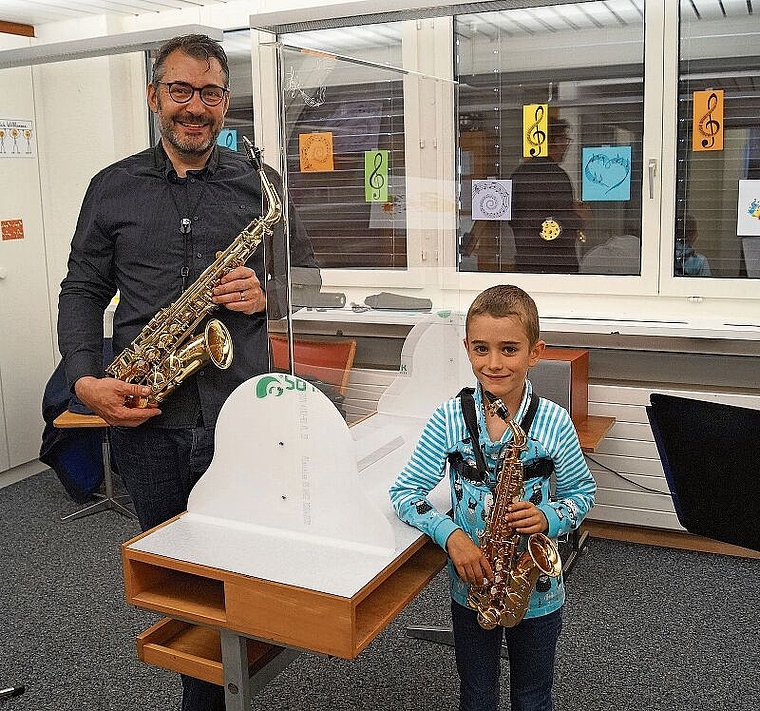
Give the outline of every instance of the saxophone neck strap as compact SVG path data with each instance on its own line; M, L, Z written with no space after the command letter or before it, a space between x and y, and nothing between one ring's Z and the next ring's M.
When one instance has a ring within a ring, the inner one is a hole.
M481 480L485 480L488 470L484 455L480 446L478 421L473 388L465 387L457 395L460 399L463 415L468 432L470 436L477 467ZM527 436L538 409L539 397L535 393L531 393L530 403L521 423L521 427Z

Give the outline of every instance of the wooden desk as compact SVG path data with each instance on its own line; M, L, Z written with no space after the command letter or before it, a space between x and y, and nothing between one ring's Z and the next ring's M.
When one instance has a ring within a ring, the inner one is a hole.
M446 555L438 545L423 535L354 596L348 598L247 576L141 551L129 546L176 518L123 544L122 555L127 601L135 606L159 612L169 616L138 636L138 654L142 661L224 686L227 711L249 711L251 690L259 690L302 651L311 651L353 660L378 635L445 565Z

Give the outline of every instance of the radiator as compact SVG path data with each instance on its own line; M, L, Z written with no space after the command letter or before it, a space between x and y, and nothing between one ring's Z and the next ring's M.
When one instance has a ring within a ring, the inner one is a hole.
M655 392L751 408L760 409L760 395L725 392L698 391L688 389L598 384L591 383L589 387L588 414L615 417L616 423L593 455L588 458L589 467L598 485L596 504L588 516L590 520L684 531L677 519L645 410L651 393ZM352 372L346 394L345 407L349 424L373 413L380 396L397 375L394 371L354 368Z

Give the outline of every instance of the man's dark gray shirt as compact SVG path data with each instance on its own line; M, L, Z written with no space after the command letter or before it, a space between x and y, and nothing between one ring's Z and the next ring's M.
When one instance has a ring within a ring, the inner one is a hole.
M180 179L160 144L109 166L93 178L85 196L71 247L67 275L62 283L59 301L58 339L70 388L81 376L103 377L103 314L118 288L120 296L113 323L113 351L115 355L128 346L157 311L175 301L183 290L183 269L187 267L186 286L191 284L262 210L261 179L244 155L216 146L204 170L190 171ZM269 369L265 314L245 315L220 307L212 313L230 329L234 347L233 364L225 371L208 364L187 380L161 405L162 414L147 421L148 426L171 427L214 426L222 404L241 382ZM282 283L284 249L283 220L247 262L263 285ZM311 245L296 214L289 211L291 265L317 269ZM182 218L190 218L191 232L184 235L180 228ZM279 189L279 181L274 171L267 169L267 175ZM275 302L271 289L267 301Z

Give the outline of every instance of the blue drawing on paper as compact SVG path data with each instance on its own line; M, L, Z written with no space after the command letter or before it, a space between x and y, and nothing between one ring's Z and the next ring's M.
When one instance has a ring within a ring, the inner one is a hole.
M237 129L223 128L217 138L217 144L231 149L237 151L238 135Z
M582 152L582 201L630 201L631 183L631 146L604 146L602 147L583 147Z

